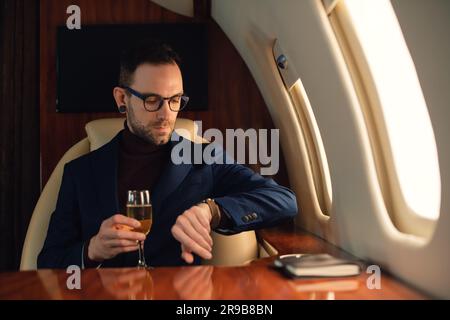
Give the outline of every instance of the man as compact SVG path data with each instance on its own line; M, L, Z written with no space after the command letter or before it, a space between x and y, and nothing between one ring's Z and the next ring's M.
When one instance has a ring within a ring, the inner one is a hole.
M52 215L45 244L38 258L38 268L63 268L73 264L85 267L120 267L136 265L137 240L145 241L144 249L146 259L151 266L198 264L201 258L210 259L212 246L211 229L226 234L231 234L272 225L283 219L295 216L297 209L295 196L290 190L278 185L271 179L265 179L244 166L237 164L174 164L171 159L171 150L177 142L171 141L178 112L186 105L188 98L184 96L182 76L177 54L167 45L154 41L142 44L126 51L121 58L120 86L114 88L113 94L120 112L126 114L125 128L106 145L65 165L64 172L56 209ZM151 189L153 212L153 226L148 236L131 230L141 225L138 221L120 214L125 212L127 190ZM219 148L216 155L227 157Z

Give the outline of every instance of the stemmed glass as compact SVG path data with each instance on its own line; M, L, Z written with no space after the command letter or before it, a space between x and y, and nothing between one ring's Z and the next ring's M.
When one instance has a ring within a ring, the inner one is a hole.
M126 208L127 208L127 216L134 219L138 220L142 225L138 228L134 229L134 231L144 233L146 236L149 233L152 225L152 206L150 198L150 194L149 190L129 190L128 193ZM148 267L145 260L145 255L143 251L143 245L142 241L139 241L139 259L137 267L142 267L146 268Z

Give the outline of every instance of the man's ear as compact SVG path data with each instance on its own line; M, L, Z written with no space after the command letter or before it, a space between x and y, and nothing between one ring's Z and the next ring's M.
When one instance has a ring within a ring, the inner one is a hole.
M122 88L118 87L114 87L113 92L113 96L115 100L117 107L119 108L122 106L126 106L126 91Z

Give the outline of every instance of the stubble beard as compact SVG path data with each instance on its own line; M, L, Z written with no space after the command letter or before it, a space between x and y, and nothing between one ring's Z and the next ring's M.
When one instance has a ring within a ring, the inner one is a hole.
M174 129L174 123L171 123L169 120L152 123L146 125L137 121L137 120L133 111L131 107L128 110L128 121L130 128L133 133L146 141L150 143L158 146L167 144L169 141L172 133ZM153 126L169 126L170 130L169 134L162 136L153 134L152 129Z

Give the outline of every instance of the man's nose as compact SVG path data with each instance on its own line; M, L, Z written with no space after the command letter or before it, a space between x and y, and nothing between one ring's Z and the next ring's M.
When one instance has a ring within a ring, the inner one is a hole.
M169 105L169 100L163 100L161 108L157 111L157 115L158 119L168 119L171 112Z

